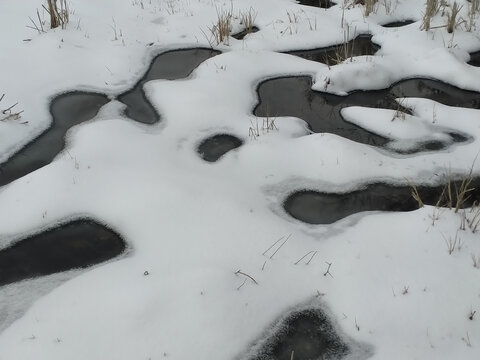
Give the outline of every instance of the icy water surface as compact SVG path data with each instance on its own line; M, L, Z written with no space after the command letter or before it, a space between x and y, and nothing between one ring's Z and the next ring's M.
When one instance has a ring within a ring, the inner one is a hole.
M325 0L298 0L297 2L302 5L309 6L317 7L322 8L328 8L334 5L335 5L335 1ZM341 0L337 0L339 1Z
M239 147L243 144L242 140L232 135L226 134L218 134L210 137L201 142L201 143L198 147L197 151L204 160L210 162L215 162L222 156L228 152L234 149Z
M101 107L110 101L106 94L74 91L59 95L52 100L50 107L52 122L50 128L28 144L4 163L0 165L0 186L5 185L38 169L50 163L59 152L64 148L66 132L72 127L95 117ZM127 105L126 115L132 119L147 124L153 124L159 121L160 117L147 99L142 89L144 84L148 81L156 79L177 79L186 77L201 63L207 59L220 53L210 49L194 48L196 49L182 49L163 53L154 58L149 68L142 78L137 82L133 88L118 96L118 100Z
M372 183L353 191L342 193L331 193L312 190L299 190L289 195L283 203L285 211L293 217L301 221L312 224L330 224L356 213L367 211L411 211L416 209L420 206L413 196L412 187L407 185L403 186L396 186L383 183ZM448 206L449 201L444 193L445 185L437 186L416 186L417 191L423 203L427 205L437 206ZM480 202L480 179L476 179L469 184L468 188L475 189L468 193L468 197L462 207L468 207ZM451 183L452 195L452 203L454 208L457 200L456 189L461 189L461 181Z
M285 77L266 80L259 85L257 90L259 101L253 113L257 116L268 117L289 116L298 117L306 121L313 132L318 133L332 133L360 143L382 147L390 141L344 120L340 113L341 109L350 106L360 106L377 108L402 109L394 98L403 97L417 97L431 99L447 105L480 109L480 94L460 89L441 82L429 79L410 79L401 81L386 89L370 91L356 91L344 96L339 96L311 90L312 82L311 77L301 76L299 77ZM420 151L444 148L454 142L464 141L468 139L462 134L448 133L451 142L445 144L440 142L435 144L429 143L415 151Z
M334 65L354 56L373 55L381 48L371 41L372 35L360 35L352 40L343 44L331 46L329 47L306 50L298 50L286 52L289 54L300 57L305 59L322 63L329 65Z
M371 354L371 348L367 345L358 343L337 332L330 319L321 308L308 308L306 309L293 311L287 314L271 326L259 341L253 344L251 351L254 354L248 357L249 360L320 360L324 359L335 360L339 360L347 356L351 359L362 360L368 358Z
M113 231L95 222L88 220L78 220L17 241L13 245L0 250L0 286L25 279L37 277L78 268L83 268L109 260L118 256L125 251L126 245L122 238Z

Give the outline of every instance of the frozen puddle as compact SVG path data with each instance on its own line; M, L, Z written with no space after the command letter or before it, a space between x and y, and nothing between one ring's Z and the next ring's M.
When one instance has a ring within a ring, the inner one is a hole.
M406 26L414 23L416 21L412 20L405 20L401 21L396 21L380 25L383 27L390 28L394 28Z
M354 56L373 55L381 48L371 41L372 35L360 35L350 41L345 43L324 48L320 48L308 50L298 50L287 52L289 54L301 57L305 59L322 63L329 65L334 65Z
M312 190L302 190L294 192L286 198L283 205L286 212L298 220L311 224L330 224L356 213L367 211L411 211L417 209L419 205L412 195L412 186L397 186L381 183L373 183L351 192L339 193L331 193ZM448 202L443 194L444 186L417 186L417 190L424 204L435 206L447 206ZM468 197L462 207L468 207L480 201L480 179L476 179L467 187L475 189L468 193ZM461 189L461 182L452 183L452 204L454 208L457 200L456 189Z
M230 35L234 38L238 40L242 40L249 34L258 32L260 30L258 27L254 26L252 27L244 30L237 33L233 35Z
M297 2L302 5L309 6L317 7L322 8L329 8L334 5L335 5L335 2L328 0L298 0Z
M214 162L216 161L225 154L230 151L241 146L243 144L242 140L233 135L225 134L216 134L202 141L197 150L200 155L205 161L210 162Z
M377 135L344 120L340 113L343 108L351 106L359 106L400 110L405 111L394 99L404 97L417 97L430 99L451 106L480 109L480 96L477 92L466 91L438 81L427 79L410 79L401 81L386 89L370 91L356 91L344 96L339 96L311 90L312 82L311 77L301 76L299 77L285 77L266 80L259 85L257 90L259 102L254 111L255 115L263 117L294 116L302 119L308 123L311 130L316 133L332 133L360 143L388 148L389 139ZM419 143L416 149L410 149L408 153L413 153L428 150L438 150L448 147L453 143L467 140L466 135L449 132L446 137L450 141L431 143Z
M470 54L470 61L467 63L469 64L476 67L480 67L480 51L475 52L471 53Z
M101 107L110 101L107 96L99 93L79 92L69 92L58 96L51 102L50 111L53 119L51 127L11 157L7 162L0 165L0 186L5 185L25 175L50 163L59 152L64 148L65 142L64 138L66 133L71 127L93 118Z
M125 251L126 245L122 238L113 231L91 220L77 220L46 231L17 241L12 245L0 251L0 286L23 280L79 268L85 268L108 260L117 257Z
M136 84L132 89L118 96L118 100L128 106L125 113L128 117L139 122L147 124L153 124L159 121L160 117L148 100L142 88L146 82L160 79L173 80L187 77L194 69L204 61L221 53L213 49L195 48L193 49L184 49L165 52L157 56L152 62L149 68L145 74Z
M59 152L64 148L65 142L64 138L67 131L72 127L93 118L98 112L101 107L110 101L106 95L98 93L82 92L75 91L59 95L52 100L50 110L53 119L51 127L19 151L6 162L0 165L0 186L3 186L40 168L50 163ZM133 120L148 124L153 124L159 121L160 117L147 99L143 91L143 85L148 81L158 79L177 79L186 77L201 63L207 59L220 53L211 49L195 48L193 49L184 49L166 52L155 57L146 73L136 84L132 89L120 95L118 99L127 106L126 115Z
M293 311L288 314L271 325L260 341L254 343L250 352L254 354L247 357L250 360L290 360L294 359L301 360L328 359L353 359L362 360L367 358L371 355L369 346L356 343L339 332L325 313L321 308L307 308Z

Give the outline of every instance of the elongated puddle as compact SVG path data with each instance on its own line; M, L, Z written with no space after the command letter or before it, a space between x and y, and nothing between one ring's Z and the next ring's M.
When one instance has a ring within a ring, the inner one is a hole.
M324 8L328 8L336 4L335 3L335 2L328 0L297 0L298 3L302 5L315 7Z
M55 273L78 268L83 268L109 260L119 255L125 251L126 247L125 243L119 235L104 226L89 220L78 220L30 237L19 240L9 247L0 250L0 286L26 279Z
M323 63L329 65L334 65L354 56L373 55L381 48L371 41L372 35L359 35L354 39L343 44L331 46L330 47L305 50L299 50L286 52L289 54L309 60Z
M133 88L118 96L118 100L127 105L126 114L129 118L145 124L153 124L159 121L160 117L148 100L142 88L146 82L159 79L174 80L187 77L190 73L204 61L221 53L213 49L195 48L193 49L186 49L170 51L161 54L156 57L145 74L137 83Z
M232 135L226 134L217 134L206 139L199 144L197 151L204 160L210 162L214 162L216 161L225 154L230 151L241 146L244 143L240 139Z
M415 22L414 20L404 20L402 21L396 21L388 23L381 25L383 27L390 28L394 28L406 26L411 24Z
M233 35L230 35L234 38L238 40L243 40L248 34L255 33L259 31L259 28L255 26L248 28Z
M352 341L348 341L349 345L338 334L325 314L319 309L307 309L293 312L273 325L270 332L263 341L253 345L253 350L256 354L249 357L249 360L304 360L341 359L349 355L356 359L361 360L367 358L370 353L368 348Z
M5 185L25 175L50 163L53 159L65 146L65 134L71 127L93 118L101 107L110 101L104 94L81 92L71 92L57 96L51 103L50 110L53 120L51 127L15 154L5 163L0 165L0 186Z
M0 186L3 186L50 163L59 152L64 148L65 142L64 138L66 133L71 127L93 118L101 107L110 101L105 94L86 92L69 92L58 96L53 99L50 106L52 121L51 127L15 154L6 162L0 165ZM179 79L187 76L202 62L210 57L217 55L220 52L209 49L195 48L197 49L185 49L163 53L156 57L145 74L132 89L120 95L118 99L127 105L126 114L134 120L144 123L153 124L159 121L159 117L153 107L148 101L142 89L143 85L149 80L160 79Z
M344 120L340 113L342 108L350 106L358 106L393 109L399 109L399 104L393 100L399 97L418 97L431 99L447 105L480 109L480 94L460 89L438 81L427 79L411 79L401 81L386 89L373 91L356 91L344 96L339 96L311 90L312 82L310 77L301 76L299 77L285 77L266 80L259 85L257 90L259 102L254 111L254 115L263 117L292 116L301 118L308 123L312 131L318 133L332 133L360 143L378 146L385 146L390 140L365 130ZM451 140L449 143L427 144L430 148L441 149L453 142L463 141L467 138L461 134L447 133ZM420 147L415 151L424 151L425 147Z
M419 205L412 195L412 186L396 186L380 183L373 183L354 191L343 193L329 193L310 190L303 190L297 191L288 196L283 205L287 213L299 220L311 224L331 224L350 215L366 211L411 211L417 209ZM425 205L442 206L448 206L450 200L444 185L439 186L418 186L417 190L421 200ZM468 188L473 190L468 192L465 201L461 207L467 207L480 201L480 179L476 179L469 184ZM451 203L454 208L457 201L456 189L461 189L461 182L453 182L451 186L452 196Z

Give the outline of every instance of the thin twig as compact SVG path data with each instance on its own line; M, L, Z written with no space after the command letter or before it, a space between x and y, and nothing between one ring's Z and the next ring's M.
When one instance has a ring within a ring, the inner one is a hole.
M289 234L287 238L286 238L284 242L282 242L282 243L270 257L270 259L272 259L274 255L278 252L289 239L291 236L291 234Z
M235 273L235 275L243 275L247 277L253 281L254 283L258 285L258 282L251 276L245 273L240 270L237 270Z

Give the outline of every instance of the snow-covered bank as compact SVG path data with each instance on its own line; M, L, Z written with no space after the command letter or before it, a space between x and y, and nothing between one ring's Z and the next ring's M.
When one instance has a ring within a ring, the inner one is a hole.
M404 144L441 136L445 128L470 135L471 140L439 151L404 156L329 134L310 134L301 118L275 118L276 129L261 129L263 119L252 116L258 83L268 78L289 75L310 75L316 80L313 88L342 95L353 90L384 88L401 79L418 76L435 78L466 89L480 91L479 69L466 64L469 52L480 49L479 31L466 32L461 26L451 35L441 28L420 32L419 22L394 30L379 26L389 20L420 19L424 4L413 0L398 0L387 15L382 1L376 13L364 18L361 6L334 6L326 10L302 6L286 0L180 1L73 1L69 27L38 34L25 27L39 2L7 0L0 4L2 43L0 58L0 93L7 93L1 104L20 103L22 119L0 122L0 154L3 161L49 125L48 102L58 93L76 89L95 90L114 97L134 85L143 74L154 55L170 49L210 45L209 31L219 12L234 9L233 28L241 30L238 12L254 9L259 32L217 47L224 53L203 62L188 79L151 81L144 86L149 100L162 115L160 124L142 125L123 116L123 105L113 100L93 119L68 131L66 147L52 163L0 189L0 247L5 247L22 236L67 220L86 216L107 224L121 234L131 249L127 256L85 271L69 273L29 282L37 300L25 295L25 282L0 289L0 319L9 322L0 335L0 359L33 359L233 359L243 357L269 326L291 309L320 301L342 333L373 351L371 359L476 359L480 356L480 299L480 270L472 265L480 255L480 238L469 226L460 231L462 213L427 206L409 213L360 213L328 225L307 225L286 215L281 203L290 192L304 188L345 191L367 181L434 183L445 172L479 175L479 110L449 107L426 99L399 99L413 114L392 121L392 111L357 107L342 111L347 120ZM332 67L276 52L332 45L361 33L371 33L375 42L383 46L377 56L361 57ZM217 133L233 134L245 143L213 163L204 162L195 150L202 140ZM277 252L265 251L281 237L289 239ZM317 253L310 263L298 260L312 250ZM260 130L257 138L248 135L258 122ZM442 24L445 18L439 13L432 24ZM478 210L467 210L466 217L472 220ZM236 270L255 278L256 283ZM331 262L330 275L324 275Z

